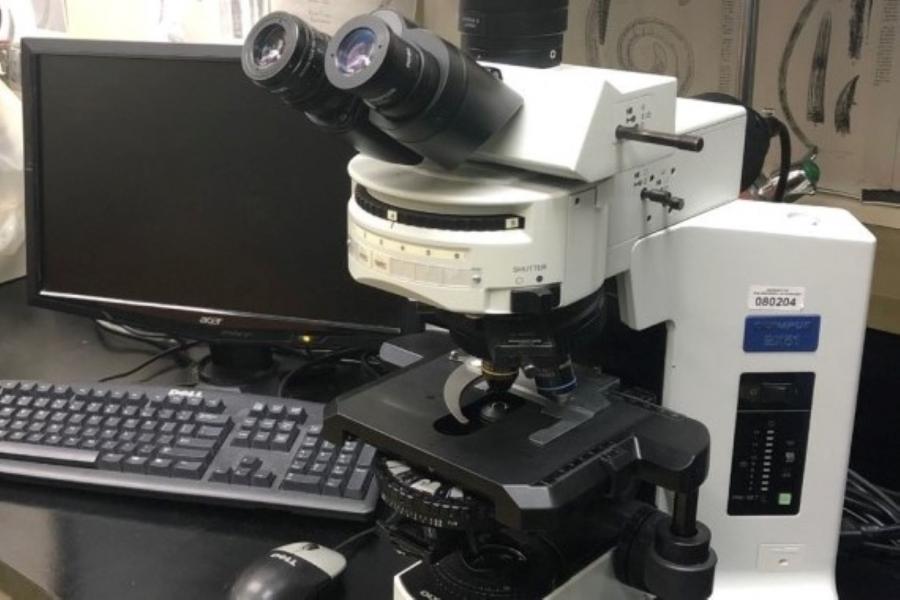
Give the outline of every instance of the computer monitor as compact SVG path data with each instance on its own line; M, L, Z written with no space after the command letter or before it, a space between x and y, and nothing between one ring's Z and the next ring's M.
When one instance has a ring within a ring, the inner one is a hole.
M351 193L346 167L354 150L310 125L305 117L249 82L242 72L238 46L180 45L70 40L31 39L23 41L23 90L25 125L29 301L38 306L103 318L216 343L284 344L302 340L354 346L359 339L397 335L415 323L409 302L352 281L346 266L346 205Z

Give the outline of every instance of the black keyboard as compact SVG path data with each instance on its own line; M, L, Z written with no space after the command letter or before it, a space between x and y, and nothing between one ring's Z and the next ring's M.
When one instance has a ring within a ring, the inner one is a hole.
M170 389L144 386L84 386L17 381L0 381L0 476L20 477L58 484L104 488L120 493L156 494L194 500L287 509L292 511L363 520L373 515L379 492L372 472L375 448L352 440L338 447L321 438L323 405L310 402L225 392Z

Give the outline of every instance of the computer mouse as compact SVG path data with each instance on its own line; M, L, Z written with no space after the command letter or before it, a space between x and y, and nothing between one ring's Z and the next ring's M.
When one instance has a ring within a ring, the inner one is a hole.
M271 551L247 567L232 586L229 597L230 600L318 600L331 597L337 587L336 580L346 567L347 562L344 556L338 552L311 542L300 542L279 547Z

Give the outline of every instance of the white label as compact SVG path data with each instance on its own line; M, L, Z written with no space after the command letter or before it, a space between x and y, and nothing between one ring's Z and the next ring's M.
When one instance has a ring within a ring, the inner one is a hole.
M757 286L751 286L748 299L748 308L752 310L787 311L802 311L805 306L805 287Z

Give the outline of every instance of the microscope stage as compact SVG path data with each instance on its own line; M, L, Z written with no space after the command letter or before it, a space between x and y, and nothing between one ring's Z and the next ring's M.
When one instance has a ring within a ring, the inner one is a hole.
M652 473L653 482L675 489L697 487L706 473L708 433L700 423L662 409L619 386L601 386L589 374L581 373L578 393L605 397L606 407L552 442L540 445L530 440L532 435L559 422L541 406L512 394L490 395L474 387L468 390L463 402L471 425L461 425L448 413L443 400L443 384L458 364L444 356L410 367L336 400L326 411L325 436L335 441L351 435L370 443L388 455L434 473L436 477L492 502L496 519L507 526L526 529L552 527L559 510L593 492L610 490L619 474L640 475ZM504 418L490 424L478 418L482 406L499 400L511 407Z

